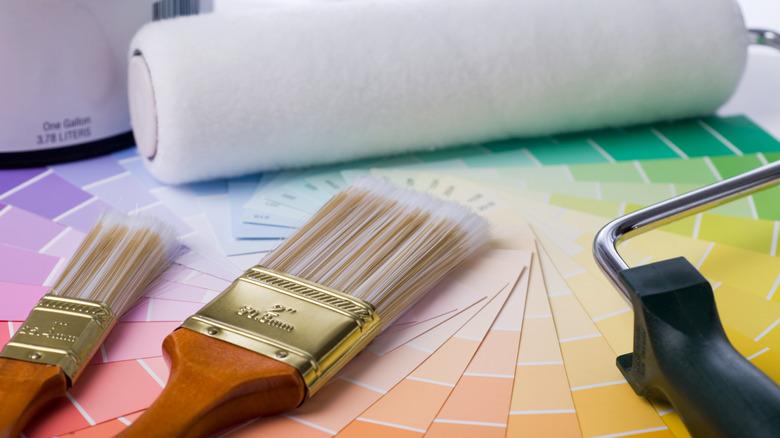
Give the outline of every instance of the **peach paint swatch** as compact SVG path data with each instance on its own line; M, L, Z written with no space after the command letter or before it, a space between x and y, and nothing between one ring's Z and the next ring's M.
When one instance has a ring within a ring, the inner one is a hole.
M580 432L566 373L562 360L556 331L540 270L536 275L532 274L527 312L515 376L515 383L507 432L507 437L522 434L526 436L579 436ZM525 244L522 234L515 237L519 214L509 210L486 188L464 183L456 179L428 174L417 174L412 177L397 172L390 178L395 178L396 182L412 182L419 186L437 187L441 190L430 190L441 196L467 203L490 217L494 232L501 240L502 245ZM462 432L477 432L471 428L461 427ZM384 176L390 172L376 172ZM540 269L537 262L533 268Z
M517 358L527 294L513 296L503 309L480 345L476 353L439 412L425 435L432 437L446 437L464 435L479 437L504 437L510 409ZM528 277L541 275L536 262L532 265L530 274L525 281L528 288Z
M301 409L288 417L300 424L314 425L314 430L340 428L349 423L367 407L411 372L445 342L492 298L505 288L514 286L526 266L518 266L518 260L529 259L529 253L509 250L491 250L449 278L446 283L449 290L442 292L439 299L446 299L450 296L471 296L474 304L442 324L427 331L402 346L382 355L367 351L354 360L337 379ZM36 436L62 434L122 416L146 408L157 395L167 379L167 368L160 356L148 359L91 365L81 381L88 382L76 386L68 403L61 404L27 436ZM128 387L126 391L117 392L112 389L114 380Z
M548 293L538 256L532 269L521 340L517 360L511 406L506 434L508 438L553 436L564 438L582 436L561 352L556 328L547 294Z
M439 299L462 296L470 296L472 305L437 326L430 329L397 348L382 355L371 351L366 351L355 359L347 368L315 397L298 410L286 416L257 420L233 433L237 435L290 436L320 436L324 433L331 436L348 424L375 401L390 390L436 351L495 297L503 290L511 290L530 261L530 253L511 250L491 250L454 275L445 283L448 290L440 292ZM114 410L113 417L91 418L94 424L145 408L148 403L133 410ZM135 394L142 393L156 395L164 381L164 377L155 391L134 389ZM80 427L73 427L60 433L73 431ZM111 409L111 404L107 402L106 409ZM495 318L497 308L491 319Z
M472 262L446 283L453 289L461 288L483 296L489 290L488 298L464 311L440 325L387 354L381 356L371 351L365 351L348 365L339 376L299 409L289 414L271 419L261 419L236 432L237 436L258 434L283 437L293 433L309 436L300 430L302 425L311 430L312 437L324 433L334 435L348 425L364 411L403 380L441 347L502 291L513 288L530 260L530 253L511 250L491 250ZM286 424L291 427L296 423L294 430L282 426Z
M635 395L614 365L615 353L563 279L557 272L558 268L567 278L586 272L585 268L575 263L560 263L557 258L554 265L542 254L542 267L547 285L550 289L550 302L558 334L571 394L581 431L585 436L633 433L669 434L668 428L676 425L674 415L668 416L666 425L650 404ZM524 202L523 208L514 210L505 206L500 199L494 197L492 203L499 205L492 210L504 216L526 216L536 228L553 229L558 243L565 247L573 247L575 251L583 250L579 244L571 241L581 234L568 228L552 227L559 222L560 210L539 220L540 212L549 214L549 207L543 204ZM489 190L474 184L468 193L468 184L460 184L454 179L448 179L448 183L460 188L459 194L461 198L484 198ZM597 301L592 305L618 311L613 314L605 312L604 317L620 317L624 312L625 304L606 299ZM614 288L601 288L609 294L615 294ZM503 222L511 223L511 217ZM632 326L627 332L632 334ZM502 222L500 218L495 222Z
M425 362L341 431L338 436L348 437L371 436L394 436L400 434L419 437L424 434L472 359L492 326L498 330L508 325L507 320L522 315L527 289L527 272L510 292L508 288L465 325Z

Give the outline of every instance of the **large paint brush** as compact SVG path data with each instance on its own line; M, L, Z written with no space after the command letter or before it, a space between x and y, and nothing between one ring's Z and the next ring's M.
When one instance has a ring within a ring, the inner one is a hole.
M74 384L119 317L134 305L145 289L169 264L178 246L173 230L168 226L152 218L109 213L103 216L87 235L50 291L35 306L24 323L0 353L0 437L16 437L31 418L50 401L65 395L70 386Z
M366 178L334 196L304 226L257 265L236 280L230 287L165 339L164 351L171 364L171 375L162 395L123 435L127 437L171 436L200 437L250 418L275 414L298 407L316 392L378 334L418 300L447 273L472 254L487 241L486 221L462 206Z

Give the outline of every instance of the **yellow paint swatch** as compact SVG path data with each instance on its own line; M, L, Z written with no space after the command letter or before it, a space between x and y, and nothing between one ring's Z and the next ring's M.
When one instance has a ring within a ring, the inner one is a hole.
M521 340L516 365L510 412L506 433L507 438L552 436L561 437L579 437L581 434L558 341L558 337L552 315L540 263L537 262L532 269L531 278Z

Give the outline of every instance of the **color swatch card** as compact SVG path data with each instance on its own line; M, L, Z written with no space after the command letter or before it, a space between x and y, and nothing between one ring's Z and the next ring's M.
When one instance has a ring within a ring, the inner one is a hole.
M39 298L48 291L92 225L107 210L155 216L173 225L185 249L118 324L90 364L77 386L25 432L26 437L102 437L115 435L132 423L160 392L169 376L160 345L167 335L302 226L332 196L360 178L373 177L467 206L490 221L491 248L452 274L386 330L316 396L294 411L276 417L253 420L225 432L225 436L340 436L521 437L688 436L687 430L671 406L650 403L635 394L615 366L615 357L633 349L633 311L602 274L589 253L595 232L611 218L780 159L780 143L745 117L714 117L532 139L515 139L290 171L281 171L172 187L153 180L133 149L97 158L42 168L0 171L0 343L8 342ZM737 350L776 381L780 381L780 259L776 259L780 228L780 189L773 188L668 225L621 244L620 253L632 267L677 256L687 257L711 282L725 330Z
M522 334L517 357L511 402L506 433L506 437L537 436L581 437L580 423L570 390L571 385L568 373L576 373L579 368L570 361L567 368L564 364L557 325L565 324L565 316L559 315L557 324L553 314L550 302L553 296L564 296L566 289L559 284L559 278L548 265L547 276L542 267L541 259L537 258L532 268ZM565 341L573 342L570 335Z
M506 289L468 322L413 372L373 404L337 435L342 436L393 436L398 433L424 435L436 418L437 414L453 395L453 391L460 387L462 392L464 387L460 383L466 375L467 368L476 362L478 356L491 362L502 359L507 352L503 347L508 347L511 353L513 341L519 338L529 276L528 272L512 289ZM486 375L484 377L507 379L507 374Z
M334 406L351 405L351 410L338 411L342 422L350 421L351 412L379 393L365 388L388 388L415 368L417 364L434 351L464 324L469 319L502 291L511 290L530 261L529 254L516 251L498 250L481 258L442 285L442 290L431 292L429 299L450 302L461 300L466 305L439 326L419 333L409 341L390 351L379 354L369 351L363 354L372 358L354 361L342 374L342 378L323 391L323 406L331 406L325 400L334 398L345 401ZM85 377L91 375L89 370L101 379L104 375L124 379L129 388L137 384L135 403L118 403L116 398L123 394L101 391L88 393L90 402L83 402L79 392L73 393L70 401L51 414L57 424L47 426L46 431L55 430L59 433L68 432L72 424L73 413L80 414L87 423L94 424L130 413L145 408L158 393L167 376L162 359L156 357L103 365L91 365ZM307 404L308 410L296 415L304 421L317 421L319 409L315 403ZM403 330L389 331L377 340L381 346L387 339L406 335ZM116 350L110 340L105 347L107 356ZM160 339L149 339L151 343L159 348ZM98 411L90 408L93 404L101 406ZM428 308L440 308L448 306L427 305ZM150 365L159 363L163 371ZM63 415L67 420L55 420ZM29 435L40 436L31 431ZM145 381L154 383L145 386ZM332 427L336 423L326 423ZM329 414L328 419L336 418Z
M573 394L587 388L606 387L621 382L626 392L623 398L636 399L613 364L616 352L631 351L632 319L630 309L603 277L589 255L589 247L595 232L605 220L524 200L516 211L517 216L523 215L541 230L542 242L546 244L544 254L549 249L557 255L551 259L545 256L542 261L555 259L545 273L549 284L554 284L549 272L559 270L561 280L551 293L554 314L556 309L566 309L567 316L558 323L558 331L577 330L562 338L561 346L565 358L569 356L569 343L587 345L581 349L581 357L592 360L596 355L598 339L606 339L604 361L589 367L613 380L587 380L592 372L581 375L586 379L572 386ZM650 236L630 241L629 260L639 260L635 264L664 258L661 247L671 252L669 256L686 255L710 278L732 278L730 272L755 277L753 281L759 290L776 289L776 280L779 266L774 258L720 244L693 240L662 232L655 232ZM747 341L753 337L756 342L771 334L780 313L774 306L768 306L764 296L751 299L749 293L740 292L731 281L715 281L717 298L728 333L737 348L757 364L761 362L769 375L777 375L778 367L769 365L769 354L777 345L770 346ZM684 433L679 420L668 407L659 407L656 414L635 414L638 421L636 432L673 431ZM469 195L467 183L454 183L438 177L449 186L448 192L459 193L463 199L477 199L487 192L483 187L472 187ZM585 434L608 423L607 418L599 418L594 411L593 415L580 415L581 426ZM767 315L754 325L753 331L744 328L746 323L729 321L751 321L747 314ZM564 358L570 378L575 380L579 368L588 369L588 365L577 366L574 355L570 367ZM576 318L571 306L556 302L573 304L572 297L584 304ZM403 176L408 181L418 183L432 175L426 174L421 178L416 175ZM732 267L728 268L711 259L713 252L718 260L731 260ZM617 394L605 389L610 399L620 400ZM566 252L577 254L577 260L569 259ZM743 261L733 268L735 258L739 258ZM400 178L400 172L393 172L392 178ZM632 419L630 415L624 415L621 420ZM608 400L599 400L597 404L602 405ZM630 406L628 402L622 402L620 406ZM754 267L753 271L745 272L748 267ZM585 421L596 421L591 426ZM638 253L640 247L645 251Z

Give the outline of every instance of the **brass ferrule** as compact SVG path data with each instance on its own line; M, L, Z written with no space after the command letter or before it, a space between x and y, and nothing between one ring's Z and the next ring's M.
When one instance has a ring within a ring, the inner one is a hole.
M116 318L110 308L99 302L48 295L44 295L32 310L24 323L16 332L0 353L0 357L58 366L64 371L71 384L76 380L115 324Z
M379 332L379 317L370 304L356 298L291 275L255 266L232 283L227 289L198 312L183 322L183 327L289 364L299 371L307 386L309 396L313 395L337 372L366 346Z

